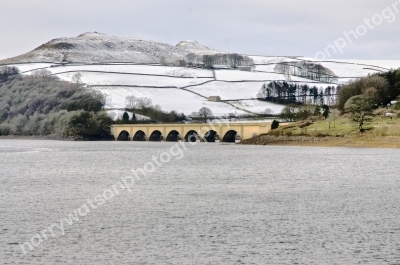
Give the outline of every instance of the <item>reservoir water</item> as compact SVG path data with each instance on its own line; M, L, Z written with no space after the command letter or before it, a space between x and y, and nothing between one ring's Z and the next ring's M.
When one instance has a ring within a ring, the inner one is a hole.
M214 143L189 144L140 142L74 142L30 140L0 140L0 264L312 264L400 264L400 149L317 148L266 146L249 146ZM144 168L135 177L131 169ZM126 181L125 190L121 188L122 179Z

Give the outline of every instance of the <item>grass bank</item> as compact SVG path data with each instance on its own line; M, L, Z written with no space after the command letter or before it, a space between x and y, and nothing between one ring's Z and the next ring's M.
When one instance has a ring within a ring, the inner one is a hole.
M344 117L339 118L334 122L329 123L325 120L315 121L301 121L282 126L274 130L267 134L257 136L247 140L243 140L240 144L267 145L313 146L340 147L363 147L400 148L400 118L394 118L378 116L373 119L364 132L360 132L352 122L348 118Z

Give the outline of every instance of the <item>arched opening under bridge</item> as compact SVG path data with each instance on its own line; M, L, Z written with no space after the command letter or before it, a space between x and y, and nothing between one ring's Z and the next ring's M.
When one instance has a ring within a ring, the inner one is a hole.
M217 133L216 131L212 130L209 131L205 134L203 138L204 142L214 142L216 141Z
M235 143L237 141L235 140L240 140L241 138L239 134L234 130L231 130L227 132L224 136L222 140L222 142L224 142Z
M184 140L187 142L196 142L200 140L200 138L197 132L193 130L190 130L185 136Z
M171 142L176 142L182 139L181 138L181 137L178 131L174 130L173 130L167 135L166 140L166 141Z
M140 131L137 131L133 137L133 141L146 141L146 135L142 130L138 130Z
M127 131L123 130L119 135L117 139L117 141L130 141L130 135Z
M161 141L163 140L163 136L161 132L157 130L155 131L153 131L150 136L149 141Z

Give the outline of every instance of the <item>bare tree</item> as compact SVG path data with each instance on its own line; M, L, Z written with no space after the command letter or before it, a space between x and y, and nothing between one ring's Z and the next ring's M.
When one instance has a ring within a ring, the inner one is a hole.
M129 96L127 96L125 100L126 106L128 108L134 110L132 109L137 109L138 102L138 98L133 95Z
M78 88L80 86L78 85L82 83L82 75L81 73L77 73L73 75L71 81L72 83L76 83L77 85Z
M189 65L193 65L193 63L196 58L196 57L195 53L188 53L186 56L186 57L188 61Z
M214 63L214 57L211 55L203 55L203 59L202 57L203 62L205 65L205 67L210 69L210 67L211 69Z
M36 70L32 72L32 76L37 77L47 78L51 76L52 74L52 72L46 69L42 69L40 70Z
M329 115L327 121L328 119L329 128L330 130L330 125L333 121L333 128L336 128L336 121L338 118L340 114L339 111L340 110L334 109L330 111Z
M202 107L198 112L198 116L204 118L204 122L207 122L208 119L213 116L213 114L211 110L212 109L210 109L206 107Z
M137 101L137 108L142 109L146 108L150 108L152 106L152 102L150 98L144 97L142 98L138 98Z
M198 112L192 112L189 116L189 117L194 118L198 117Z
M163 56L161 56L160 59L160 64L164 66L167 65L166 58Z

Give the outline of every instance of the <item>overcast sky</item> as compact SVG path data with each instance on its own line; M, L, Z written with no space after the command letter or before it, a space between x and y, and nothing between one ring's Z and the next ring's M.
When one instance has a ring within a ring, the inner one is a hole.
M292 55L314 57L319 50L328 58L365 59L400 59L400 0L243 0L71 0L0 0L0 60L30 51L53 38L77 36L81 33L95 31L111 35L135 37L160 41L175 45L182 40L196 40L222 51L233 52L252 55ZM323 49L332 44L340 37L347 42L342 32L356 31L357 27L362 35L355 39L354 35L350 35L351 44L346 44L342 41L337 42L339 46L343 46L343 54L330 50L330 57ZM371 21L368 27L363 20L374 18L375 24ZM396 9L391 5L397 2ZM390 10L382 11L389 6Z

